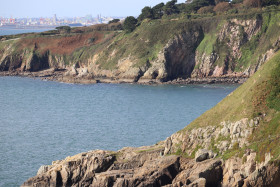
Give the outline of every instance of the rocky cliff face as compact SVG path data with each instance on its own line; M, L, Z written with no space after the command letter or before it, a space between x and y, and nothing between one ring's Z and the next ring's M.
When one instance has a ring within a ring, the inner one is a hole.
M268 163L269 155L264 163L257 165L255 161L256 153L248 151L245 155L246 161L243 162L241 158L235 157L225 161L219 158L215 158L211 151L201 149L197 151L195 159L186 158L182 156L172 155L163 155L164 149L168 149L168 139L163 148L163 143L153 146L137 148L125 148L117 152L110 152L97 150L79 154L72 157L67 157L65 160L55 161L51 165L41 166L38 171L37 175L27 180L22 186L26 187L29 186L123 186L166 186L170 187L185 186L197 186L201 187L208 186L244 186L248 187L255 186L278 186L280 179L280 167L278 163Z
M85 77L89 79L103 80L108 82L116 80L127 82L147 82L151 81L162 82L184 78L231 77L249 77L279 49L280 41L279 25L274 23L279 17L278 13L272 12L267 13L222 19L218 18L207 18L204 20L173 20L166 23L161 23L164 21L156 20L149 22L145 22L131 34L124 34L124 33L112 35L102 33L103 40L99 34L93 33L94 39L90 38L90 34L76 34L77 36L67 36L58 38L62 41L56 42L58 36L52 36L27 39L26 38L13 40L1 41L0 64L0 70L12 72L16 71L20 73L27 71L35 72L50 68L59 69L64 69L65 72L64 77L78 78ZM54 40L54 44L47 43ZM88 43L89 40L93 40L93 43Z

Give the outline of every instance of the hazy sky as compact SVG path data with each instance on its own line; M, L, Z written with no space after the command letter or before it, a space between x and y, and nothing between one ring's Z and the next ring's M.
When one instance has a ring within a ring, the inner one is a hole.
M52 17L55 13L59 17L67 17L84 16L88 14L92 14L95 18L97 14L101 14L105 16L138 16L144 6L153 6L162 2L166 3L170 0L43 0L1 0L0 11L0 17L12 17L16 18L23 17ZM186 1L184 0L178 0L178 4Z

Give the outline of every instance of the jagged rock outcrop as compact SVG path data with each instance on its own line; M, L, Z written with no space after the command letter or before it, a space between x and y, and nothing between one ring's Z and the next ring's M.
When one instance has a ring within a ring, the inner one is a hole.
M220 154L237 145L247 144L247 138L259 124L262 119L258 117L251 120L245 119L232 123L228 122L222 122L218 128L210 127L203 129L200 128L194 129L187 134L181 133L177 133L156 145L146 147L134 148L127 147L115 152L97 150L79 154L72 157L67 157L65 160L55 161L50 165L40 167L36 176L26 181L22 186L129 186L166 186L170 187L185 186L253 186L276 186L280 180L280 165L276 162L270 162L272 156L267 153L265 161L260 163L256 162L256 152L249 149L241 157L233 157L227 160L223 160L216 158L217 154L212 151L214 145L220 150ZM195 159L170 154L178 149L184 149L188 155L195 153ZM184 142L184 146L178 147L177 141ZM226 140L220 137L221 135L228 136ZM196 149L199 146L205 149ZM212 140L216 140L215 144Z
M27 180L22 186L95 186L152 186L165 186L169 187L186 186L200 186L202 187L213 186L276 186L279 184L280 170L279 164L275 163L270 164L269 162L264 163L258 168L254 158L257 154L253 153L247 153L247 162L243 163L240 158L235 157L225 161L214 158L209 158L200 162L196 162L195 159L188 159L181 156L172 155L166 156L161 155L163 149L162 144L154 146L137 148L125 148L117 152L102 151L98 150L79 154L72 157L68 157L64 160L59 161L55 161L50 165L40 167L36 176Z
M209 126L205 128L199 128L193 129L189 132L190 131L176 133L171 136L172 145L172 151L175 152L179 149L191 155L192 151L198 147L203 147L210 150L216 147L220 153L223 153L229 149L233 148L235 146L241 147L248 144L247 138L253 133L254 129L258 127L260 117L256 117L256 118L249 120L247 117L239 121L233 122L221 122L220 126ZM183 142L183 144L180 143Z

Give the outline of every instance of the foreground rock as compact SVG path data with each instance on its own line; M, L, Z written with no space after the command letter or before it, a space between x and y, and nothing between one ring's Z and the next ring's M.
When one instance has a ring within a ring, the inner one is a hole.
M256 153L250 153L247 157L248 161L243 164L240 158L234 158L224 161L218 158L212 158L208 156L204 161L197 162L196 159L187 158L175 155L163 155L165 147L170 145L166 142L162 142L157 145L147 147L133 148L124 148L116 152L105 151L97 150L79 154L72 157L67 157L65 160L55 161L50 165L40 167L36 176L29 179L22 185L23 187L32 186L121 186L165 186L169 187L186 186L197 186L201 187L210 186L244 186L248 187L259 186L277 186L280 181L280 165L275 162L269 163L270 162L263 163L262 167L258 168L254 160ZM202 153L212 153L206 150L200 150L198 156ZM166 141L170 141L168 138Z

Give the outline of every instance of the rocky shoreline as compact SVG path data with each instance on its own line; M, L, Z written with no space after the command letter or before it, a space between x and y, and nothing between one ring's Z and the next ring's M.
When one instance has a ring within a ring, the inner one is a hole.
M39 168L37 175L27 180L21 187L36 186L92 186L96 187L103 186L126 187L135 186L158 186L175 187L184 186L191 187L224 186L245 187L266 186L277 187L280 182L280 164L276 161L272 161L271 154L266 154L264 163L256 163L256 152L249 149L240 157L236 156L226 160L221 158L217 153L207 149L212 139L219 140L220 135L226 131L229 137L228 141L223 149L224 141L217 142L217 147L223 152L232 147L237 142L247 144L246 140L252 133L262 119L257 117L254 119L244 119L232 123L228 122L222 122L220 128L210 127L203 129L194 129L184 134L178 132L165 140L151 146L145 146L136 148L126 147L116 152L110 151L97 150L86 152L60 160L52 162L52 165L44 165ZM177 144L181 138L189 138L185 145L187 155L175 152ZM201 149L196 149L197 145L200 145ZM247 126L251 127L246 130Z
M132 84L153 85L161 84L174 85L197 84L241 84L245 82L248 78L247 76L235 76L213 77L189 78L184 79L182 78L175 79L171 81L164 81L156 79L142 79L137 81L134 79L111 78L101 77L95 77L88 74L84 76L78 76L68 75L67 70L63 69L52 69L54 68L36 72L8 71L4 71L0 72L0 76L14 76L34 78L38 78L42 80L54 81L66 83L83 84L109 83L117 84L126 83Z

